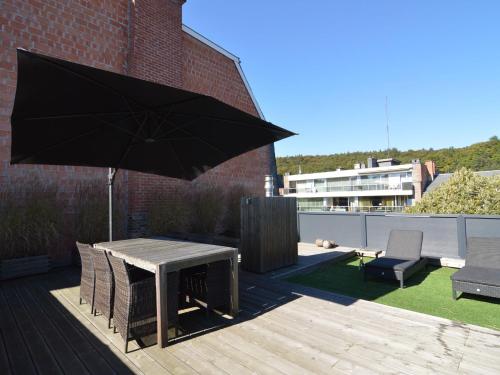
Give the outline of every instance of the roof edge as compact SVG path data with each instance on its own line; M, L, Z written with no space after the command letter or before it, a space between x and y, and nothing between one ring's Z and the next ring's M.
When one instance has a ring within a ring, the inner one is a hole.
M186 25L182 23L182 30L192 37L203 43L213 49L225 56L233 61L246 89L249 94L252 101L257 111L260 118L265 120L265 117L254 95L250 85L243 71L241 66L241 62L240 58L225 49L202 35Z

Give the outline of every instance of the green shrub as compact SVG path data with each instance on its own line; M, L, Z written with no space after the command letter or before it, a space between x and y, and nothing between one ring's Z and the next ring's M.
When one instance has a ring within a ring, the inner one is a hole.
M466 168L462 168L454 173L449 179L435 190L425 194L423 198L414 206L406 208L406 212L411 213L448 214L469 214L500 215L500 176L488 177L481 176Z

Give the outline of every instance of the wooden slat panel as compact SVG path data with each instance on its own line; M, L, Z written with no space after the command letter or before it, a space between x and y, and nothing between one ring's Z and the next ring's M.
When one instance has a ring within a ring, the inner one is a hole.
M254 272L263 273L297 263L298 258L297 237L297 223L296 202L295 198L271 197L241 198L241 240L242 268Z

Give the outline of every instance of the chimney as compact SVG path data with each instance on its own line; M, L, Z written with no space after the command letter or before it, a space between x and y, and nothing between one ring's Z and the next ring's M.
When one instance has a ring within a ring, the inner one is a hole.
M426 162L425 160L425 168L426 168L432 182L434 179L437 174L437 170L436 167L435 162L431 160L427 160Z

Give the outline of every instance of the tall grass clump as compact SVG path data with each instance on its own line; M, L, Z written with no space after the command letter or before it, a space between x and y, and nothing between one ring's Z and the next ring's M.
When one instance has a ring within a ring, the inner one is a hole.
M42 183L38 178L33 178L15 187L11 186L0 190L0 259L8 259L48 254L49 249L57 247L63 232L64 221L61 214L62 206L58 199L58 190L56 185Z
M242 185L235 185L225 190L217 186L204 186L200 184L193 184L187 187L166 191L158 191L153 194L151 205L148 212L149 231L151 235L164 235L170 233L191 233L212 235L213 234L222 234L232 237L239 237L240 231L240 201L242 197L250 195L248 189Z
M224 210L224 194L222 189L217 186L209 186L194 185L194 186L191 196L191 206L190 231L194 233L209 234L214 234L219 228Z
M109 212L108 189L106 184L101 180L96 179L78 182L75 188L75 197L73 219L73 236L79 241L85 243L93 243L107 241L109 237ZM125 211L121 189L119 184L115 184L113 194L113 239L117 240L125 237L126 228L125 217Z
M225 203L224 212L222 222L223 234L224 234L230 237L239 238L240 236L241 211L240 207L241 203L241 198L251 196L249 189L242 185L234 185L225 192L225 198L224 196Z
M154 193L152 199L148 214L149 230L151 235L164 235L169 233L184 232L189 228L191 213L192 208L190 194L187 189L176 188L169 191L158 191Z

